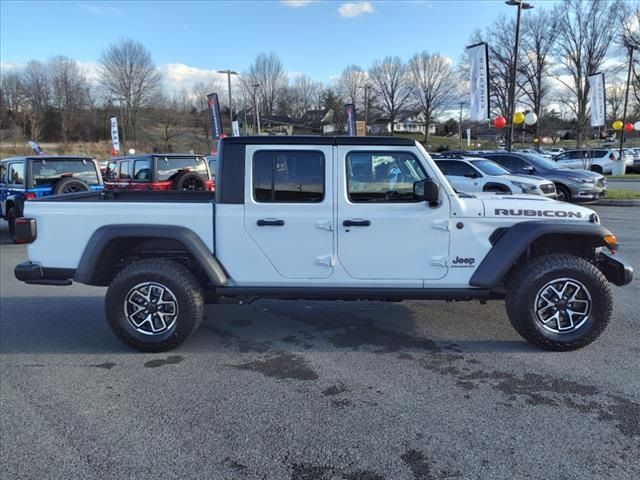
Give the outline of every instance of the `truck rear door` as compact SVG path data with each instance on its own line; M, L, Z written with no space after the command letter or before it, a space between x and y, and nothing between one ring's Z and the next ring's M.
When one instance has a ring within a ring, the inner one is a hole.
M333 171L332 147L328 145L267 145L259 146L247 146L245 161L248 180L245 184L245 210L244 227L250 237L269 260L277 272L284 278L308 279L329 277L333 271L335 249L333 235L334 228L332 175Z

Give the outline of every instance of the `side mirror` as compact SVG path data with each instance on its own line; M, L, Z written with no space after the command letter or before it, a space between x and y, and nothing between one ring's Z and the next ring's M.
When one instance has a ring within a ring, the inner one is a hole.
M414 182L413 189L414 198L418 200L428 202L430 207L437 207L439 204L440 188L439 184L428 178Z
M534 173L535 170L533 166L529 165L524 165L526 166L523 166L522 170L527 173L530 174Z

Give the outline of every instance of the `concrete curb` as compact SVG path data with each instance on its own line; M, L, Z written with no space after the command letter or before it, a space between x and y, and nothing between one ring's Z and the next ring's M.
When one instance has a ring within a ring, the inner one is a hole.
M639 207L640 205L640 199L601 199L596 202L590 204L593 205L610 206L614 206Z

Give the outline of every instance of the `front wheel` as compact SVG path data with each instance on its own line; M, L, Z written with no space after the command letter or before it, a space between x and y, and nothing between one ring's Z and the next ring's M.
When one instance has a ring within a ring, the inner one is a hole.
M202 290L197 279L188 269L178 262L166 259L151 258L135 262L120 272L111 283L106 294L105 303L107 321L115 334L125 343L137 350L147 352L160 352L173 349L188 339L198 327L203 317L204 303Z
M593 342L604 330L609 323L612 312L612 294L606 279L599 269L585 259L564 254L547 254L530 260L512 275L507 282L506 308L508 316L515 330L527 341L545 350L563 351L579 349Z
M11 238L15 243L16 240L16 231L15 224L17 216L17 212L15 207L10 207L7 212L6 216L8 224L8 228Z
M571 200L571 192L566 186L558 184L556 184L557 198L555 198L559 201L566 202L570 202Z

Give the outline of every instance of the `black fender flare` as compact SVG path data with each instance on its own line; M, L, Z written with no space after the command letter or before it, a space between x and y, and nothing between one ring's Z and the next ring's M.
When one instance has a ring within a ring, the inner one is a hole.
M598 238L602 247L607 245L603 238L607 235L611 235L610 231L599 224L583 222L549 221L524 221L514 225L503 232L484 258L472 276L469 282L471 286L485 288L494 288L500 283L516 261L536 239L549 234L559 234L577 238L584 237Z
M512 189L508 186L504 184L496 182L487 182L483 187L483 192L485 192L489 190L487 189L494 188L498 188L502 190L503 192L511 194L513 193Z
M91 285L94 280L94 274L99 264L102 255L110 241L114 239L139 237L148 238L165 238L180 241L193 256L202 268L210 281L217 286L225 286L228 281L227 275L219 262L209 250L200 237L193 231L185 227L178 226L130 224L115 224L101 227L96 230L87 243L74 276L76 282Z

